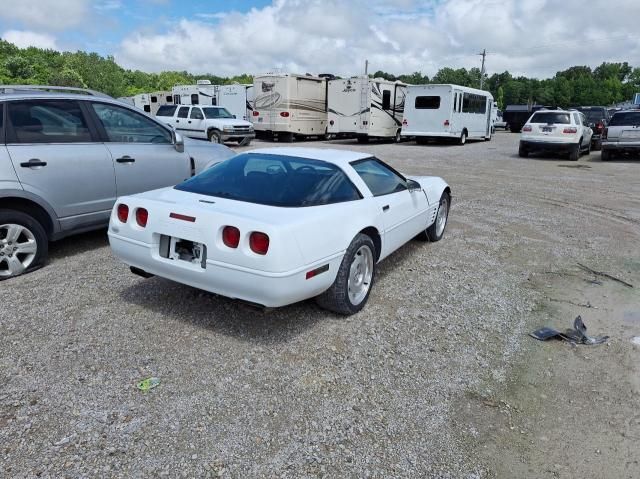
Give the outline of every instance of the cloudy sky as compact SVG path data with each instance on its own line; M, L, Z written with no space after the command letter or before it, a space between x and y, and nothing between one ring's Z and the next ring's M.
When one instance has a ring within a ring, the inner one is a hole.
M431 76L441 67L480 67L480 57L476 54L486 47L488 74L505 71L542 78L573 65L597 65L604 61L625 61L640 67L640 0L609 0L605 2L578 0L241 0L3 0L0 12L0 36L22 47L31 45L62 50L86 50L115 56L117 62L125 67L147 71L177 70L224 75L265 72L277 68L294 72L357 74L363 72L365 59L369 59L371 71L382 70L397 74L419 71Z

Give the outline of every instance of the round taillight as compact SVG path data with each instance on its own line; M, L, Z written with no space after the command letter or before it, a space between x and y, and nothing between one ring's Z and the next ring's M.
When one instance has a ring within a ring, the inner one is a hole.
M144 208L139 208L137 209L136 210L136 221L138 225L144 228L147 224L148 218L148 211Z
M286 111L282 111L284 112L280 112L280 116L286 118L290 116L290 113Z
M253 111L252 115L254 116L258 116L261 114L257 111Z
M231 226L226 226L223 228L222 235L223 243L230 248L237 248L239 244L240 236L240 232L238 228Z
M252 232L250 236L250 249L255 253L260 255L264 255L267 253L269 246L269 236L264 233L260 232Z
M129 209L129 207L125 204L119 204L117 208L117 214L118 218L122 223L126 223L128 219Z

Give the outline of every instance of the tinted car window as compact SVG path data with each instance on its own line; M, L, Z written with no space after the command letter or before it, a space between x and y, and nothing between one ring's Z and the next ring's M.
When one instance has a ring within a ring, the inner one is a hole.
M571 122L569 113L545 112L536 112L529 121L529 123L554 124L570 124Z
M91 136L84 116L77 101L59 100L39 100L37 101L22 101L8 102L8 117L13 127L14 141L21 143L54 143L91 142Z
M439 109L441 100L440 96L417 96L415 99L415 109Z
M202 119L204 118L201 110L199 109L201 108L193 108L191 109L190 118L193 119Z
M354 169L363 180L374 196L380 196L406 190L406 182L403 178L390 168L374 158L357 161L351 164Z
M90 103L106 132L109 141L123 143L171 143L172 140L170 132L145 116L125 108L113 105L100 103Z
M606 120L607 116L607 112L604 108L602 109L579 109L586 117L589 123L593 123L601 121Z
M287 207L304 207L322 205L356 200L361 198L360 194L342 170L333 164L321 161L289 156L254 153L239 154L230 159L215 165L196 176L176 186L177 190L265 205Z
M640 126L640 111L636 112L618 112L613 115L609 124L609 126L619 126L623 125L630 126Z
M177 107L178 106L172 105L162 105L158 110L156 114L156 116L173 116Z
M206 119L227 118L233 118L233 115L229 111L224 108L218 108L207 107L203 108Z
M180 118L187 118L189 113L189 107L181 107L178 112L178 115L176 115Z

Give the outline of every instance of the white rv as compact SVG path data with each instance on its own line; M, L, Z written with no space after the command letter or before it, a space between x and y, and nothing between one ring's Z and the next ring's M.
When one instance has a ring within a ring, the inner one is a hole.
M214 85L213 86L209 80L197 80L196 85L177 85L172 88L172 92L175 104L192 105L216 105L216 94L218 86Z
M293 142L294 135L301 136L326 136L328 123L327 116L327 82L324 78L307 75L285 74L274 73L255 77L254 82L255 101L252 119L256 132L262 132L262 136L275 137L282 141Z
M465 144L467 139L481 139L490 140L492 132L492 113L493 97L489 92L451 84L435 84L431 85L408 85L401 136L414 137L418 143L424 143L431 138L444 138L456 140L460 144Z
M173 104L173 98L171 92L161 91L156 91L158 92L144 93L133 96L133 105L151 115L155 115L161 105Z
M394 82L378 78L374 79L364 76L345 79L330 80L328 84L328 117L329 123L328 132L333 135L355 134L359 142L366 142L370 137L385 138L394 138L398 143L401 138L401 130L406 92L406 85L399 82Z
M225 108L237 118L251 121L254 97L254 85L232 84L230 85L222 85L217 88L217 105Z

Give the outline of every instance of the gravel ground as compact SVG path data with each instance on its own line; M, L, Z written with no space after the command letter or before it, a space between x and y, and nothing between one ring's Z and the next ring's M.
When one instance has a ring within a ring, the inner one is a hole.
M411 242L382 263L367 308L348 319L319 310L312 301L264 313L233 301L158 278L144 280L133 275L111 255L104 231L73 237L51 245L51 261L45 268L0 284L0 474L13 477L409 477L475 478L501 476L500 464L483 452L486 423L468 410L514 386L510 381L530 355L526 333L542 320L551 318L549 290L531 279L583 261L596 269L627 272L627 279L639 282L640 187L637 160L602 163L595 152L576 163L551 157L517 158L517 135L499 132L492 141L457 146L373 143L360 146L351 141L311 142L307 145L370 151L405 173L442 175L452 186L454 200L444 241L435 244ZM136 382L151 375L161 378L161 385L145 393L136 389Z

